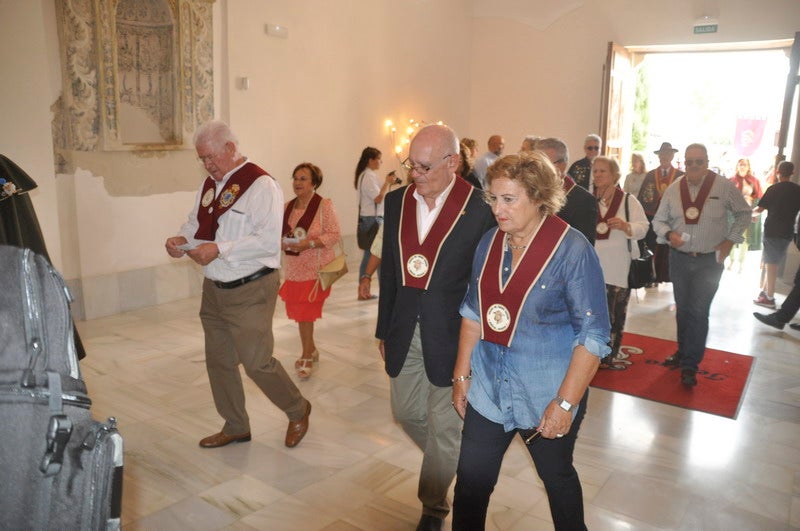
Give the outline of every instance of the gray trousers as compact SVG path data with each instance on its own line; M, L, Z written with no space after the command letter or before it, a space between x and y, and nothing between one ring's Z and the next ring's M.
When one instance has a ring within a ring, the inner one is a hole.
M391 379L391 405L394 418L413 441L424 452L420 475L418 496L423 506L423 514L445 518L450 509L446 494L455 476L460 448L462 422L452 405L452 387L438 387L431 384L426 375L422 353L419 326L417 326L403 367L399 375Z
M293 421L300 420L305 413L307 402L278 360L273 357L274 339L272 329L272 324L279 282L279 275L277 271L234 289L221 289L208 279L204 280L200 315L205 335L206 365L216 409L225 422L222 431L229 436L250 432L249 418L245 406L245 397L239 369L239 364L267 397Z

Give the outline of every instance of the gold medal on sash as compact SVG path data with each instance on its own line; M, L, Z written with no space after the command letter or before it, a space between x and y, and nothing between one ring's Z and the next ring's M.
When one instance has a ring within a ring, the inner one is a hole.
M307 234L306 230L302 227L296 227L293 232L294 237L299 239L301 240L306 238Z
M607 223L605 222L601 222L597 224L596 228L596 232L599 234L605 234L609 231L609 227Z
M203 196L202 201L202 205L203 207L207 207L210 205L214 198L214 189L210 187Z
M685 211L685 217L688 219L693 220L698 218L700 214L700 212L698 208L692 206L692 207L687 208Z
M429 264L427 258L421 254L413 254L408 260L406 266L408 273L415 278L420 278L426 275L429 268Z
M486 322L491 329L496 332L502 332L509 328L511 321L511 315L508 309L503 304L492 304L488 309L486 313Z

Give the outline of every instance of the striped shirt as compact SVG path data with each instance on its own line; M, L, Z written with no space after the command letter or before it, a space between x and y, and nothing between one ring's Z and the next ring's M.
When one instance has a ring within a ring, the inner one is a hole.
M671 184L664 193L659 207L652 221L653 230L657 234L659 243L670 244L665 235L669 230L690 236L690 240L676 249L689 253L714 253L715 247L727 239L734 243L740 243L745 240L742 235L751 221L751 209L736 186L726 178L717 175L704 205L697 224L687 226L684 221L684 213L680 193L680 184L686 177L682 176ZM695 199L705 178L697 186L687 182L691 200Z

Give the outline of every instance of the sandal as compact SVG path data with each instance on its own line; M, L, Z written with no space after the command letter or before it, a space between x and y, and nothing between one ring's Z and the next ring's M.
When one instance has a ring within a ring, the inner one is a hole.
M298 358L295 362L295 368L298 369L304 364L305 360L310 360L314 363L319 362L319 353L317 349L311 354L311 358L307 358L302 356Z
M300 358L296 364L296 370L298 377L302 379L306 379L310 377L312 373L313 369L313 359L309 358Z

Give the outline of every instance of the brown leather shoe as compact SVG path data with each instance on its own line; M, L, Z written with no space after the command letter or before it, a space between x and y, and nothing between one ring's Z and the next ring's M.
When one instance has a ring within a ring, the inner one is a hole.
M308 431L309 423L309 418L311 410L311 404L309 401L305 415L298 421L290 421L287 430L285 440L285 446L290 448L298 445Z
M227 435L222 432L220 432L203 439L199 442L199 446L205 448L215 448L224 446L234 442L247 442L251 440L251 433L249 432L238 435Z

